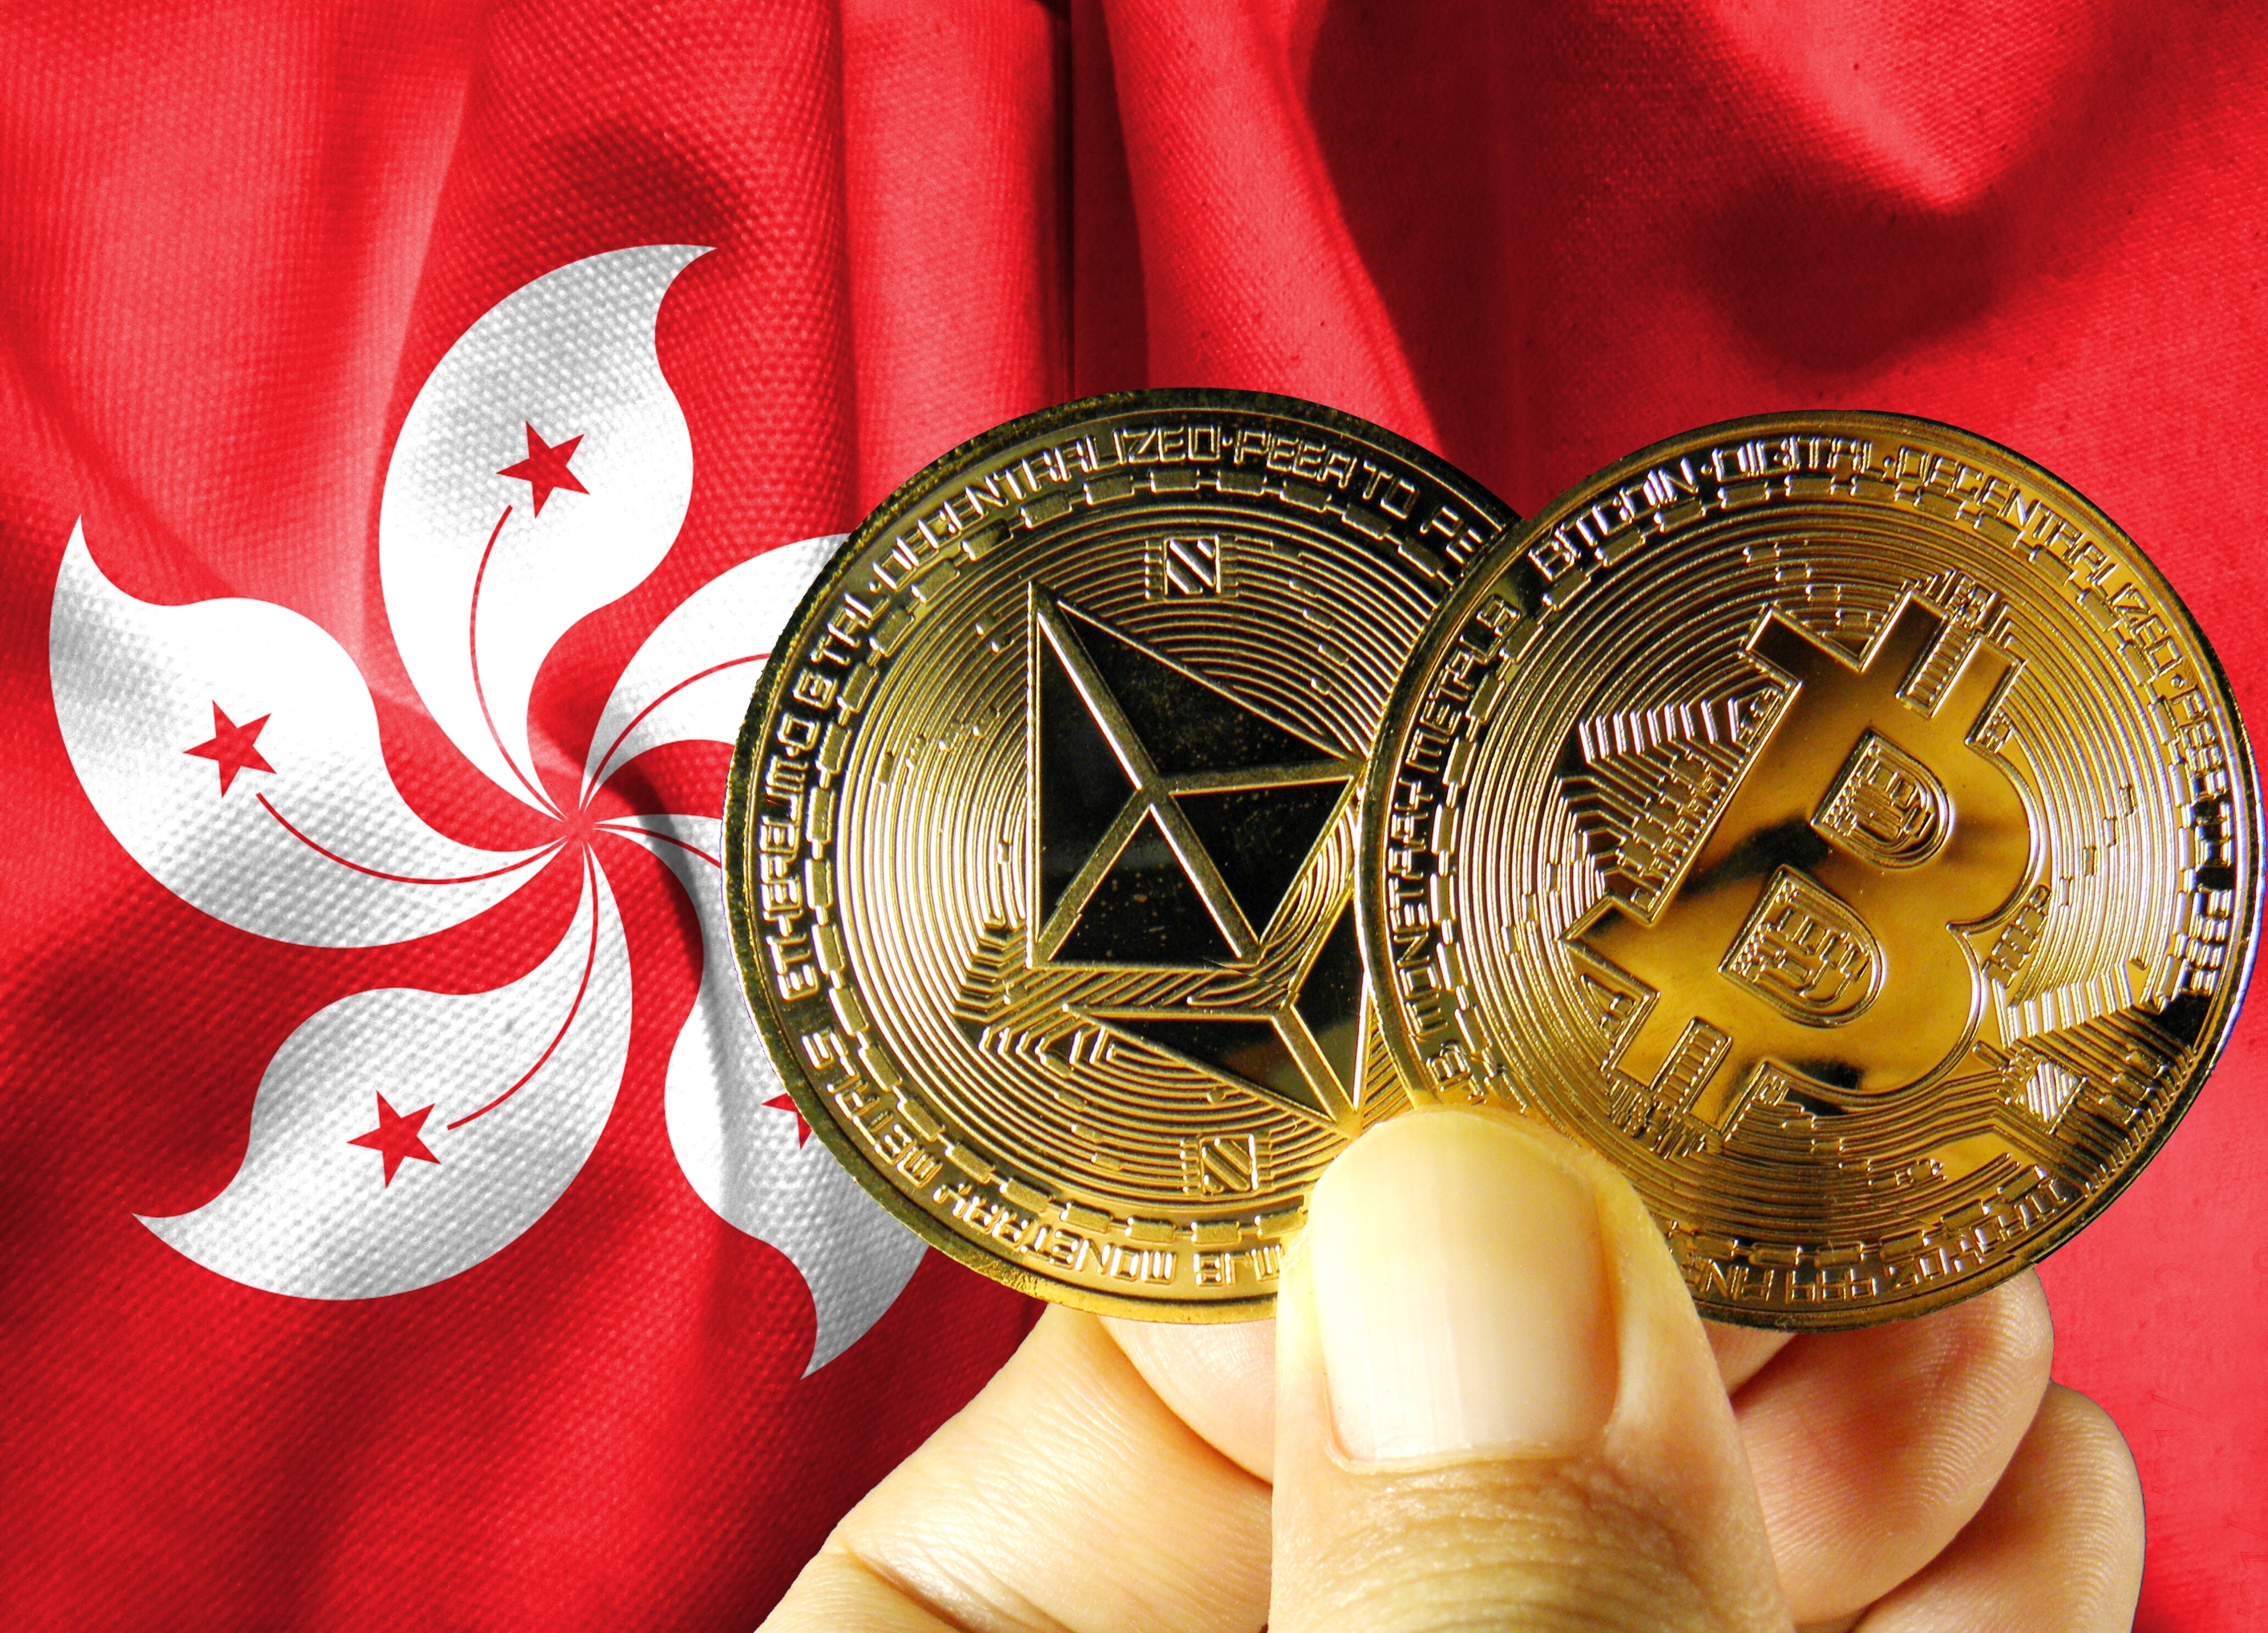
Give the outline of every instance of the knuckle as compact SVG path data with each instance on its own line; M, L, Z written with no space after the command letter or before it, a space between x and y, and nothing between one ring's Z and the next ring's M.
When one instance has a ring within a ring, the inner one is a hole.
M1278 1607L1277 1626L1381 1633L1435 1633L1447 1629L1517 1629L1542 1633L1580 1629L1587 1633L1713 1633L1749 1624L1711 1599L1668 1520L1608 1470L1589 1464L1467 1466L1390 1475L1365 1500L1359 1525L1337 1522L1332 1555L1303 1573L1301 1604Z

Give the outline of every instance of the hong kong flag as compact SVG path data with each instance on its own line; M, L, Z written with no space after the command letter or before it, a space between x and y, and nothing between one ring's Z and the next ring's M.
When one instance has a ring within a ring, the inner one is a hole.
M725 748L774 636L835 536L921 462L993 423L1070 395L1154 382L1289 391L1366 415L1447 454L1526 510L1617 455L1683 427L1763 409L1835 403L1928 414L2011 443L2075 482L2135 533L2198 612L2253 718L2267 718L2268 402L2268 29L2249 11L2150 0L1994 9L1894 1L1406 5L1240 0L284 5L18 6L0 30L0 684L11 733L0 1115L0 1613L22 1628L748 1627L840 1512L988 1377L1033 1319L1024 1302L919 1250L810 1141L747 1026L716 905ZM2268 1033L2256 1014L2158 1165L2049 1269L2063 1376L2109 1406L2139 1454L2150 1509L2146 1629L2235 1629L2268 1598L2267 1143L2257 1112Z

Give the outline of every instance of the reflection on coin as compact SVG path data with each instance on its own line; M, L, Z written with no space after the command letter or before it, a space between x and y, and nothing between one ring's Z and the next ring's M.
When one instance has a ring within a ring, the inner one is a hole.
M2125 534L2067 486L2007 450L1940 425L1882 415L1815 412L1740 422L1673 438L1591 479L1475 563L1434 622L1395 699L1369 779L1361 873L1361 937L1391 1052L1419 1092L1537 1113L1618 1161L1657 1213L1705 1314L1792 1328L1848 1327L1928 1310L1989 1287L2066 1240L2133 1175L2177 1122L2230 1030L2253 946L2260 888L2257 791L2245 735L2214 656L2169 586Z
M1079 402L1012 423L944 457L892 496L851 537L777 648L738 746L727 796L727 899L750 1004L803 1114L882 1203L954 1257L1023 1290L1096 1310L1184 1320L1243 1319L1270 1309L1284 1245L1322 1168L1366 1123L1405 1104L1374 1035L1351 924L1357 796L1366 754L1407 655L1459 566L1513 518L1476 483L1376 426L1301 401L1241 394L1160 391Z

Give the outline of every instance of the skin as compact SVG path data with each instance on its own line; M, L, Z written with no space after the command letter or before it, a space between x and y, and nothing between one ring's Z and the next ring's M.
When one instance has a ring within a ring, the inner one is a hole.
M1412 1464L1356 1463L1334 1438L1305 1255L1288 1264L1278 1322L1204 1328L1118 1321L1053 1307L990 1386L846 1517L764 1626L772 1629L1011 1633L1486 1627L1962 1633L2050 1628L2083 1633L2131 1627L2143 1559L2140 1492L2125 1445L2100 1408L2049 1380L2053 1335L2042 1288L2029 1271L1949 1310L1858 1332L1793 1336L1701 1323L1636 1195L1605 1165L1558 1142L1553 1154L1594 1187L1616 1279L1619 1404L1596 1441L1554 1458L1460 1455Z

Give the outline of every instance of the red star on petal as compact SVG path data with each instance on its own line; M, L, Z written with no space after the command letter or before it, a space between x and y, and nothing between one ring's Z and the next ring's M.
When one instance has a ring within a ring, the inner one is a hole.
M539 517L550 494L557 489L585 494L589 491L568 467L583 437L579 434L557 445L548 445L530 423L524 423L528 457L496 473L501 475L530 483L534 497L534 511Z
M402 1160L414 1159L438 1165L438 1161L420 1138L420 1129L433 1108L431 1105L404 1115L396 1113L381 1092L376 1095L379 1128L350 1140L349 1144L380 1152L384 1166L384 1184L389 1187Z
M216 701L212 706L215 735L209 740L184 750L185 754L215 761L218 768L221 795L225 797L239 772L249 770L273 774L274 769L254 747L258 735L271 717L264 715L240 726L231 720Z
M788 1111L795 1115L797 1129L797 1140L799 1150L802 1148L811 1133L810 1127L791 1094L783 1093L764 1102L768 1107Z

